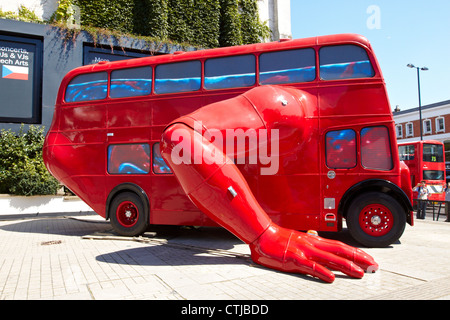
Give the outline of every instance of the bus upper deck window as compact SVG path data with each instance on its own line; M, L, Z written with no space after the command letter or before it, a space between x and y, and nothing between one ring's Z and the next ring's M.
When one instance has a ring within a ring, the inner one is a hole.
M430 162L444 162L444 149L442 145L424 143L423 146L423 161Z
M180 62L160 65L156 67L155 74L155 93L158 94L182 92L196 91L200 89L201 83L201 61L188 61L186 62Z
M415 146L413 145L403 145L405 146L400 146L398 147L399 153L399 157L400 161L407 161L414 160L415 156Z
M95 100L105 99L107 95L107 88L108 76L106 72L98 72L96 73L92 73L79 75L72 79L66 89L65 96L65 102L77 102Z
M237 56L218 58L208 59L205 63L205 81L204 85L207 90L215 89L220 89L240 87L248 87L254 85L256 80L256 63L254 55L243 55L241 56Z
M320 76L322 80L335 80L342 79L365 78L373 77L375 74L366 51L361 47L353 45L340 45L338 46L332 46L322 47L319 52L320 68Z
M152 77L152 67L140 67L138 68L134 68L118 70L112 71L111 75L110 98L116 98L148 95L151 93Z
M315 56L315 50L311 48L301 49L264 53L260 55L259 71L260 77L260 84L273 84L290 83L309 82L314 80L316 71Z

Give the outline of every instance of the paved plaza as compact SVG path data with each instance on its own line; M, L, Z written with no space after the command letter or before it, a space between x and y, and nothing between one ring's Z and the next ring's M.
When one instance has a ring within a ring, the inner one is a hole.
M431 300L450 299L450 223L432 220L429 214L427 220L418 220L413 228L408 225L399 243L383 249L365 249L380 264L380 270L373 274L366 274L363 279L352 279L337 271L335 283L327 284L308 276L283 273L255 265L250 259L248 247L224 229L218 228L185 228L165 226L152 227L144 236L137 238L120 237L113 233L109 223L95 214L79 215L69 216L62 215L8 219L0 218L0 300L69 299L94 300L128 299L133 300L301 300L350 300L420 299ZM352 245L356 245L345 231L332 237Z

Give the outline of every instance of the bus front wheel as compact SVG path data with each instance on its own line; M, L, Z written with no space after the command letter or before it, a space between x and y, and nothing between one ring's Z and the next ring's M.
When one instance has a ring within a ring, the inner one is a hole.
M144 205L139 196L132 192L124 192L119 194L112 200L110 208L110 216L111 224L117 233L124 236L136 236L145 232L148 226L148 219L145 213Z
M353 200L348 210L346 220L348 229L352 237L361 244L367 247L386 247L395 242L400 238L404 231L406 220L406 216L402 207L395 199L386 194L377 192L371 192L359 196Z

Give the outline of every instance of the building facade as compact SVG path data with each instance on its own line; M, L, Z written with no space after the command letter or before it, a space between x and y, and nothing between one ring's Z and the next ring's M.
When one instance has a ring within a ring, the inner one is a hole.
M0 19L0 129L12 130L18 132L22 124L29 125L41 125L46 129L50 126L53 116L55 102L60 83L66 73L77 67L102 61L112 61L159 54L170 53L181 50L183 48L173 45L152 44L149 48L149 43L135 39L120 39L121 43L113 37L105 37L99 42L93 39L91 35L86 32L82 32L72 35L70 31L53 26L5 19Z
M31 124L42 125L46 129L50 126L53 116L54 105L61 80L68 71L80 66L101 61L112 61L159 54L171 53L182 50L192 50L173 45L158 43L150 44L138 39L117 39L112 36L103 36L98 39L93 39L91 35L83 31L71 34L70 29L61 29L55 26L4 19L0 19L0 98L0 129L11 129L17 132L23 124ZM267 22L272 31L273 40L292 37L290 29L290 0L258 0L259 11L261 20ZM48 19L55 11L58 5L58 0L0 0L0 8L4 11L11 11L16 12L21 5L34 12L39 18ZM73 16L76 17L76 9Z
M277 41L284 38L292 38L291 23L291 17L290 0L258 0L259 17L262 22L266 22L272 32L271 35L271 41Z
M260 20L266 22L272 32L271 39L273 41L277 41L284 38L292 38L291 25L291 17L290 0L257 0ZM58 7L58 0L0 0L0 8L4 11L10 11L14 12L18 10L19 6L23 5L34 12L39 17L43 19L49 19Z
M450 159L450 100L447 100L424 106L422 106L422 134L423 140L436 140L445 143L446 159ZM420 140L420 122L419 107L402 111L394 111L393 114L396 127L396 133L398 142L408 142Z

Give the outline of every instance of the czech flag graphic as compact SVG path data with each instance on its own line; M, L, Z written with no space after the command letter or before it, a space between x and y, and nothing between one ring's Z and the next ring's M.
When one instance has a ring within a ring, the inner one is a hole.
M8 79L27 80L28 80L29 67L16 66L4 65L2 67L2 78Z

